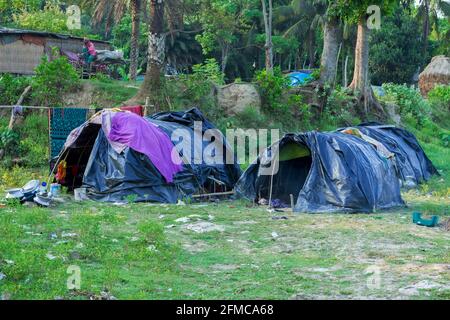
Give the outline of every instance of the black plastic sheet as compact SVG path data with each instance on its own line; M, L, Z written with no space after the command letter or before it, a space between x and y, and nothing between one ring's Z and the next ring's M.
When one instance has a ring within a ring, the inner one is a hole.
M246 171L236 185L236 190L241 196L253 200L258 200L262 197L268 199L270 195L270 185L272 181L272 196L285 201L293 193L295 203L294 211L311 213L332 212L372 212L405 205L401 197L399 180L396 175L392 162L382 156L368 143L357 137L337 132L331 133L308 132L300 134L288 134L279 141L278 148L282 152L284 146L293 142L308 148L311 153L309 160L304 158L290 160L291 164L280 160L280 171L271 179L270 175L261 175L262 166L268 161L262 155ZM307 173L295 165L296 160L301 165L309 169ZM271 157L271 149L277 146L272 146L268 153Z

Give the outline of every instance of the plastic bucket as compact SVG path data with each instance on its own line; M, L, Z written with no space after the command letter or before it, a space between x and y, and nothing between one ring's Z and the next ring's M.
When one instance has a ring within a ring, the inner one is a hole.
M74 189L74 195L75 201L83 201L88 199L86 195L87 189L85 188L76 188L78 189Z

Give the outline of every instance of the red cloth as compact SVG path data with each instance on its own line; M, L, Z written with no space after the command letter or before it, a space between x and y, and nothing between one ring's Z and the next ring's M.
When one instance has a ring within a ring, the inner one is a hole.
M143 107L139 105L137 106L124 106L120 108L123 111L129 111L134 113L142 117L143 115Z

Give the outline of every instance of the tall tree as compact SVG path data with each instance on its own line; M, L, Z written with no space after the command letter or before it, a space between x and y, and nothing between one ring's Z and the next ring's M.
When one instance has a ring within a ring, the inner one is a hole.
M148 45L147 68L144 80L136 96L131 100L138 101L145 101L148 96L156 111L161 109L161 93L162 84L161 80L165 57L165 40L166 36L164 32L164 0L150 0L150 22L148 36Z
M340 40L342 33L340 26L340 20L337 15L333 12L331 7L327 10L327 14L325 18L323 46L323 50L321 60L321 70L320 79L321 83L326 84L334 85L336 79L340 45Z
M398 2L394 0L336 0L336 8L342 18L343 16L349 23L356 22L358 27L356 44L355 49L355 61L353 79L349 87L355 94L359 102L363 103L365 115L369 113L369 108L384 115L384 111L382 107L378 102L375 97L370 83L369 70L370 30L374 24L382 22L380 21L371 21L372 17L376 20L381 19L381 13L388 14L394 9ZM374 12L368 9L374 9ZM369 27L369 20L371 24Z
M434 29L438 31L439 27L439 15L443 14L450 17L450 3L446 0L420 0L418 9L417 13L418 17L423 23L422 29L423 51L426 52L428 47L428 39L432 30Z
M266 72L269 74L273 74L273 46L272 37L273 9L272 0L268 0L268 8L267 10L266 0L261 0L262 5L262 9L264 24L266 40L265 41L265 62Z
M136 80L137 75L139 52L139 45L140 23L140 18L141 0L130 0L130 8L132 20L132 35L131 39L130 62L130 68L129 72L131 80Z
M317 31L323 24L328 0L291 0L288 5L280 6L276 7L275 12L276 20L286 20L290 22L289 26L285 32L284 30L284 37L289 36L296 35L304 47L308 57L308 64L310 69L314 68L316 60L316 35Z

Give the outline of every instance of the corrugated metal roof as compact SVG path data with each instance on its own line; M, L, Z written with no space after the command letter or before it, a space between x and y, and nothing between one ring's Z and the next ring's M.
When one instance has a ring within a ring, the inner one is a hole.
M20 35L25 34L41 36L48 37L53 37L61 39L76 39L83 40L83 38L81 37L74 36L63 34L49 32L32 30L16 29L10 28L0 27L0 37L2 34L7 35ZM93 43L98 42L102 43L111 44L110 42L101 40L90 39Z

